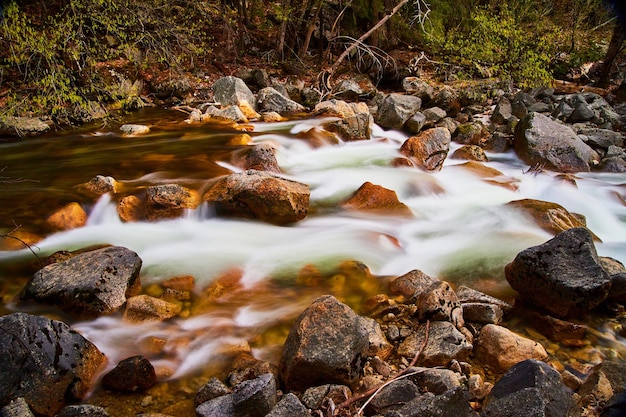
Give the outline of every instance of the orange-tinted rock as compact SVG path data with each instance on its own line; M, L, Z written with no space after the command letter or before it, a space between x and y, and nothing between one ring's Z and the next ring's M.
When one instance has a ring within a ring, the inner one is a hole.
M366 182L358 189L352 197L342 204L344 208L356 210L362 210L384 214L386 213L407 216L412 216L412 212L408 206L398 200L396 192L385 188L381 186Z
M169 302L146 295L139 295L128 299L126 309L124 313L124 319L130 322L137 323L147 321L163 321L172 317L175 317L182 309L179 304Z
M530 216L544 230L555 235L565 230L578 227L586 227L586 221L585 217L579 214L571 213L562 206L555 203L531 199L525 199L508 202L508 205L522 211ZM592 233L594 240L601 241L598 237Z
M519 181L518 179L506 176L501 172L496 169L487 166L477 161L469 161L462 164L452 166L446 169L461 169L483 179L486 182L506 188L515 191L519 188L518 185Z
M449 130L441 127L437 127L423 132L416 136L411 137L406 140L400 148L400 152L404 155L413 159L417 164L421 168L432 171L440 171L448 154L451 137Z
M120 200L117 206L117 211L119 216L122 221L127 222L134 222L144 220L146 217L146 208L144 203L139 197L132 195L124 197Z
M480 146L474 145L465 145L453 152L451 156L452 159L461 159L475 161L480 161L484 162L489 161L484 151Z
M146 206L147 218L150 220L156 220L180 217L185 209L193 209L197 207L198 203L198 197L196 192L185 187L175 184L166 184L164 185L151 186L146 189Z
M85 225L87 221L87 214L79 204L73 201L55 212L47 218L47 223L53 228L59 230L67 230L81 227Z
M18 250L26 248L29 245L33 245L42 240L42 237L34 233L29 232L21 229L17 229L6 236L4 238L0 238L0 250Z
M180 276L171 278L165 281L161 284L163 287L183 291L193 291L195 287L195 281L194 277L190 275Z

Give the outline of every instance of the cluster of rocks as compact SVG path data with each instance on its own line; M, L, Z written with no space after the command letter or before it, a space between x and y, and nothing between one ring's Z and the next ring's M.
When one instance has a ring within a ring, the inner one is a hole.
M514 305L464 286L457 288L417 270L387 280L387 292L367 299L360 315L332 295L318 297L296 320L284 344L279 364L272 364L254 358L250 352L244 353L224 382L213 378L195 394L196 415L218 417L336 415L356 415L358 407L366 414L392 417L417 416L556 416L600 416L603 411L625 406L622 392L626 386L626 363L606 361L579 367L564 366L537 341L502 326L507 316L520 316L551 341L567 345L580 344L588 329L578 318L602 307L626 304L626 268L615 260L597 257L592 234L584 227L567 229L542 245L523 250L505 269L506 278L520 296ZM16 312L0 318L0 351L7 360L0 363L0 416L108 415L104 408L91 405L76 405L91 388L107 359L96 347L60 321ZM141 259L133 252L123 247L107 247L72 253L57 253L34 276L21 293L22 302L52 304L71 314L92 317L123 310L127 321L166 320L180 313L194 285L192 277L177 277L162 285L167 289L159 298L140 293L139 277ZM117 392L142 392L157 383L158 376L148 359L140 355L125 359L102 378L103 388Z

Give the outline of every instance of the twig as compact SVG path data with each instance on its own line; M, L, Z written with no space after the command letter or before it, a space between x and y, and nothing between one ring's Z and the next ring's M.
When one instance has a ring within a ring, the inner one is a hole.
M13 230L6 234L2 235L0 235L0 238L4 238L8 239L8 238L17 240L18 241L28 248L32 254L36 257L39 263L40 267L43 267L43 264L41 258L37 255L33 249L35 246L38 250L39 248L35 245L31 245L27 243L22 239L18 237L11 235L14 233L21 227L21 225L17 225L14 221L14 226L15 226Z
M351 397L339 405L336 410L345 409L353 403L361 400L364 398L370 397L362 407L358 410L357 416L361 414L363 410L380 390L394 381L406 377L419 373L420 371L416 371L411 373L407 373L407 370L414 366L426 347L429 338L430 322L428 319L426 325L424 342L420 348L416 353L412 360L406 368L388 381L365 392L359 395Z

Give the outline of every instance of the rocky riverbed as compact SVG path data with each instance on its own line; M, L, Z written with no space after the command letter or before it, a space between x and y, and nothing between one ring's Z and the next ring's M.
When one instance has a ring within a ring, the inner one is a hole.
M626 269L618 260L597 256L594 242L599 240L581 217L556 204L535 200L511 201L511 206L526 213L555 238L520 252L505 268L506 279L517 295L515 300L501 300L466 286L455 286L415 269L401 276L379 277L382 290L358 306L348 306L332 295L319 297L303 311L290 329L277 364L256 359L249 349L237 353L224 379L211 378L195 395L196 416L289 416L318 415L446 416L450 415L485 416L613 416L624 407L625 369L620 353L568 362L557 354L560 349L584 347L598 320L610 324L615 332L603 338L623 337ZM303 139L316 144L370 139L374 123L386 129L403 130L411 135L401 146L393 165L433 172L440 171L446 158L465 159L464 167L492 183L515 189L515 181L480 163L488 158L483 151L504 152L513 149L530 171L548 170L562 173L562 179L575 185L579 171L626 172L626 156L622 113L601 96L591 92L564 93L552 88L516 92L503 85L490 83L463 90L435 85L415 77L404 79L402 92L382 93L366 78L342 81L328 98L313 89L281 84L255 86L246 76L221 78L213 87L214 103L184 108L188 124L223 123L240 132L231 139L241 144L251 143L249 121L318 116L329 118L323 127L302 133ZM123 395L140 395L166 377L142 355L126 359L102 376L105 354L62 322L24 313L13 313L0 318L1 356L13 359L0 365L2 415L118 415L105 404L81 404L100 376L103 389ZM191 314L195 303L212 302L237 283L220 280L195 301L193 276L176 277L162 283L158 291L140 284L141 258L127 247L109 246L55 254L46 260L18 296L21 306L50 305L81 319L121 313L128 322L162 321ZM309 216L309 185L285 178L271 146L255 143L231 159L242 171L222 177L200 192L174 183L123 190L117 179L101 175L78 185L80 192L94 196L111 195L123 222L157 221L175 218L205 202L221 217L247 218L282 226L297 223ZM341 206L347 209L411 217L412 213L390 189L366 182ZM84 226L87 216L78 204L67 205L46 219L52 229L67 230ZM533 329L531 338L503 325L521 320ZM144 135L149 126L124 126L126 135ZM451 154L451 141L463 145Z

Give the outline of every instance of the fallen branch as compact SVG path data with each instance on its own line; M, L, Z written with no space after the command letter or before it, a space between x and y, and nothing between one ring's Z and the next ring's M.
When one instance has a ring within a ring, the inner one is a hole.
M418 351L417 351L412 360L406 368L388 381L365 392L356 396L353 396L337 406L336 410L340 410L348 407L352 404L365 398L369 398L357 412L357 416L360 416L364 409L380 390L391 383L397 380L420 373L422 371L416 371L409 373L406 372L416 364L419 358L423 352L428 342L430 326L430 322L429 319L426 323L425 336L424 342Z
M33 249L33 246L38 247L34 245L30 245L22 239L18 237L11 235L14 233L21 227L21 225L17 225L14 221L14 226L15 226L13 230L6 234L0 235L0 238L10 239L14 239L21 243L22 244L27 248L29 249L32 254L36 257L39 263L40 267L43 267L43 264L41 258L37 255Z

